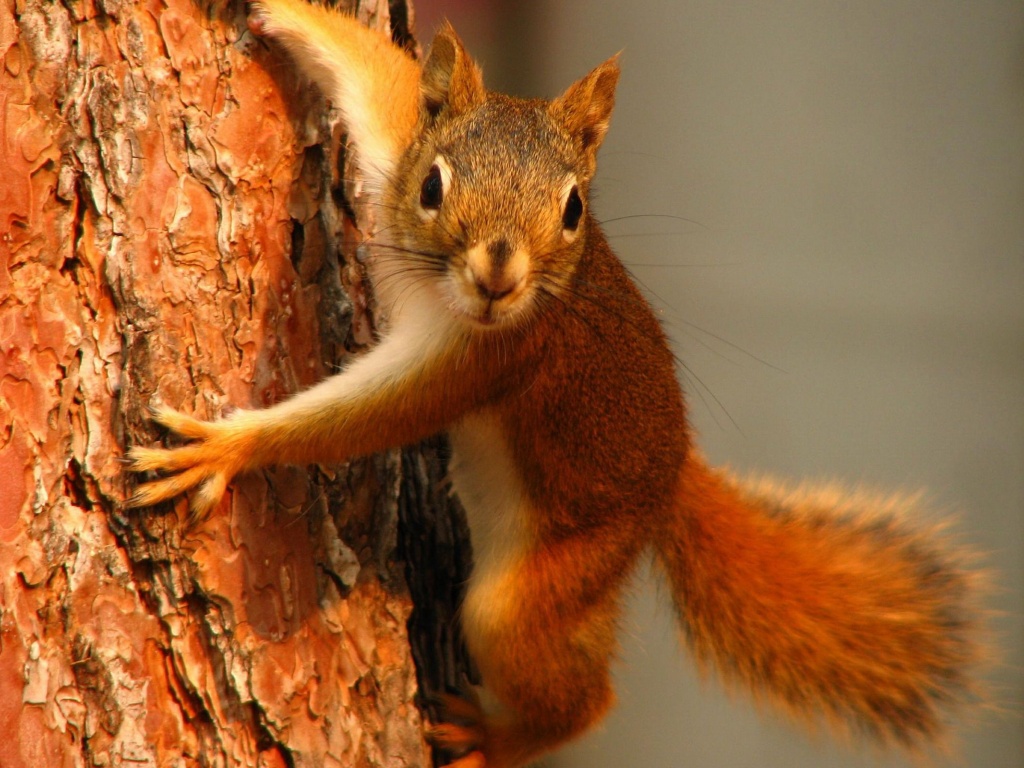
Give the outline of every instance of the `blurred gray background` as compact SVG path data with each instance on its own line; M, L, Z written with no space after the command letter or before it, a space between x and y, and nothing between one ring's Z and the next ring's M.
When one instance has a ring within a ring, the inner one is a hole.
M686 368L681 374L702 445L713 462L790 477L834 478L881 488L928 489L938 511L960 513L962 537L986 553L998 576L992 606L1006 614L993 622L1006 662L992 677L1002 714L984 711L958 730L960 759L938 759L938 765L1002 768L1024 764L1024 2L865 0L856 3L665 1L519 3L418 1L419 35L426 42L439 19L449 17L483 67L490 88L550 98L610 55L624 49L616 111L600 159L594 210L607 224L611 241L658 307ZM551 768L681 768L911 765L905 759L813 737L697 676L678 639L667 601L644 571L623 625L623 658L616 671L620 705L598 732L547 760Z

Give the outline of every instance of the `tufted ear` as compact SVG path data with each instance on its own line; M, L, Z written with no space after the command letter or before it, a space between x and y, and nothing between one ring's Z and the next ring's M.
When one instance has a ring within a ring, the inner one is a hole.
M466 52L461 41L450 23L446 21L435 37L423 67L421 82L422 106L430 116L434 117L446 108L457 114L484 102L486 95L481 70Z
M620 72L617 53L580 80L574 83L559 97L550 103L549 112L554 119L562 123L579 142L588 165L593 168L598 150L607 132L614 103L614 94Z

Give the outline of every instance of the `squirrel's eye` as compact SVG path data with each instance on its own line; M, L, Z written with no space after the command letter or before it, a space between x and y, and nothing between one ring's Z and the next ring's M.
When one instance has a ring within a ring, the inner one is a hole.
M571 189L567 198L565 205L562 222L564 230L575 231L578 227L583 211L583 204L579 194L577 186L574 185Z
M441 170L437 164L433 164L422 182L420 193L420 204L423 209L428 210L436 210L440 208L443 200L443 184Z

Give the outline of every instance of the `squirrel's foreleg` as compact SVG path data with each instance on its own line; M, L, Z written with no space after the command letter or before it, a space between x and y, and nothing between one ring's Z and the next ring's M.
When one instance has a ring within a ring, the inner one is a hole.
M487 394L489 385L478 376L461 376L453 383L448 373L453 357L465 354L465 344L445 318L410 317L394 327L375 349L352 362L344 371L291 398L266 409L237 411L217 422L204 422L166 408L157 411L157 421L193 442L173 449L133 448L128 455L132 471L155 471L167 476L141 486L131 502L135 506L155 504L197 486L202 490L193 499L193 509L200 517L212 509L235 474L271 464L297 464L338 461L414 442L436 433Z

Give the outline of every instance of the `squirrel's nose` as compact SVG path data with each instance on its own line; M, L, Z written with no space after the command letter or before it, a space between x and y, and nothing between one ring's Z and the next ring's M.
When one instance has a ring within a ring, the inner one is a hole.
M528 258L525 252L515 248L505 238L499 238L486 244L473 247L467 254L467 270L478 295L489 302L494 302L510 295L516 290L525 278Z
M491 301L496 301L512 293L518 283L518 279L512 278L503 272L496 276L492 273L486 277L474 276L475 285L478 292L482 297Z

